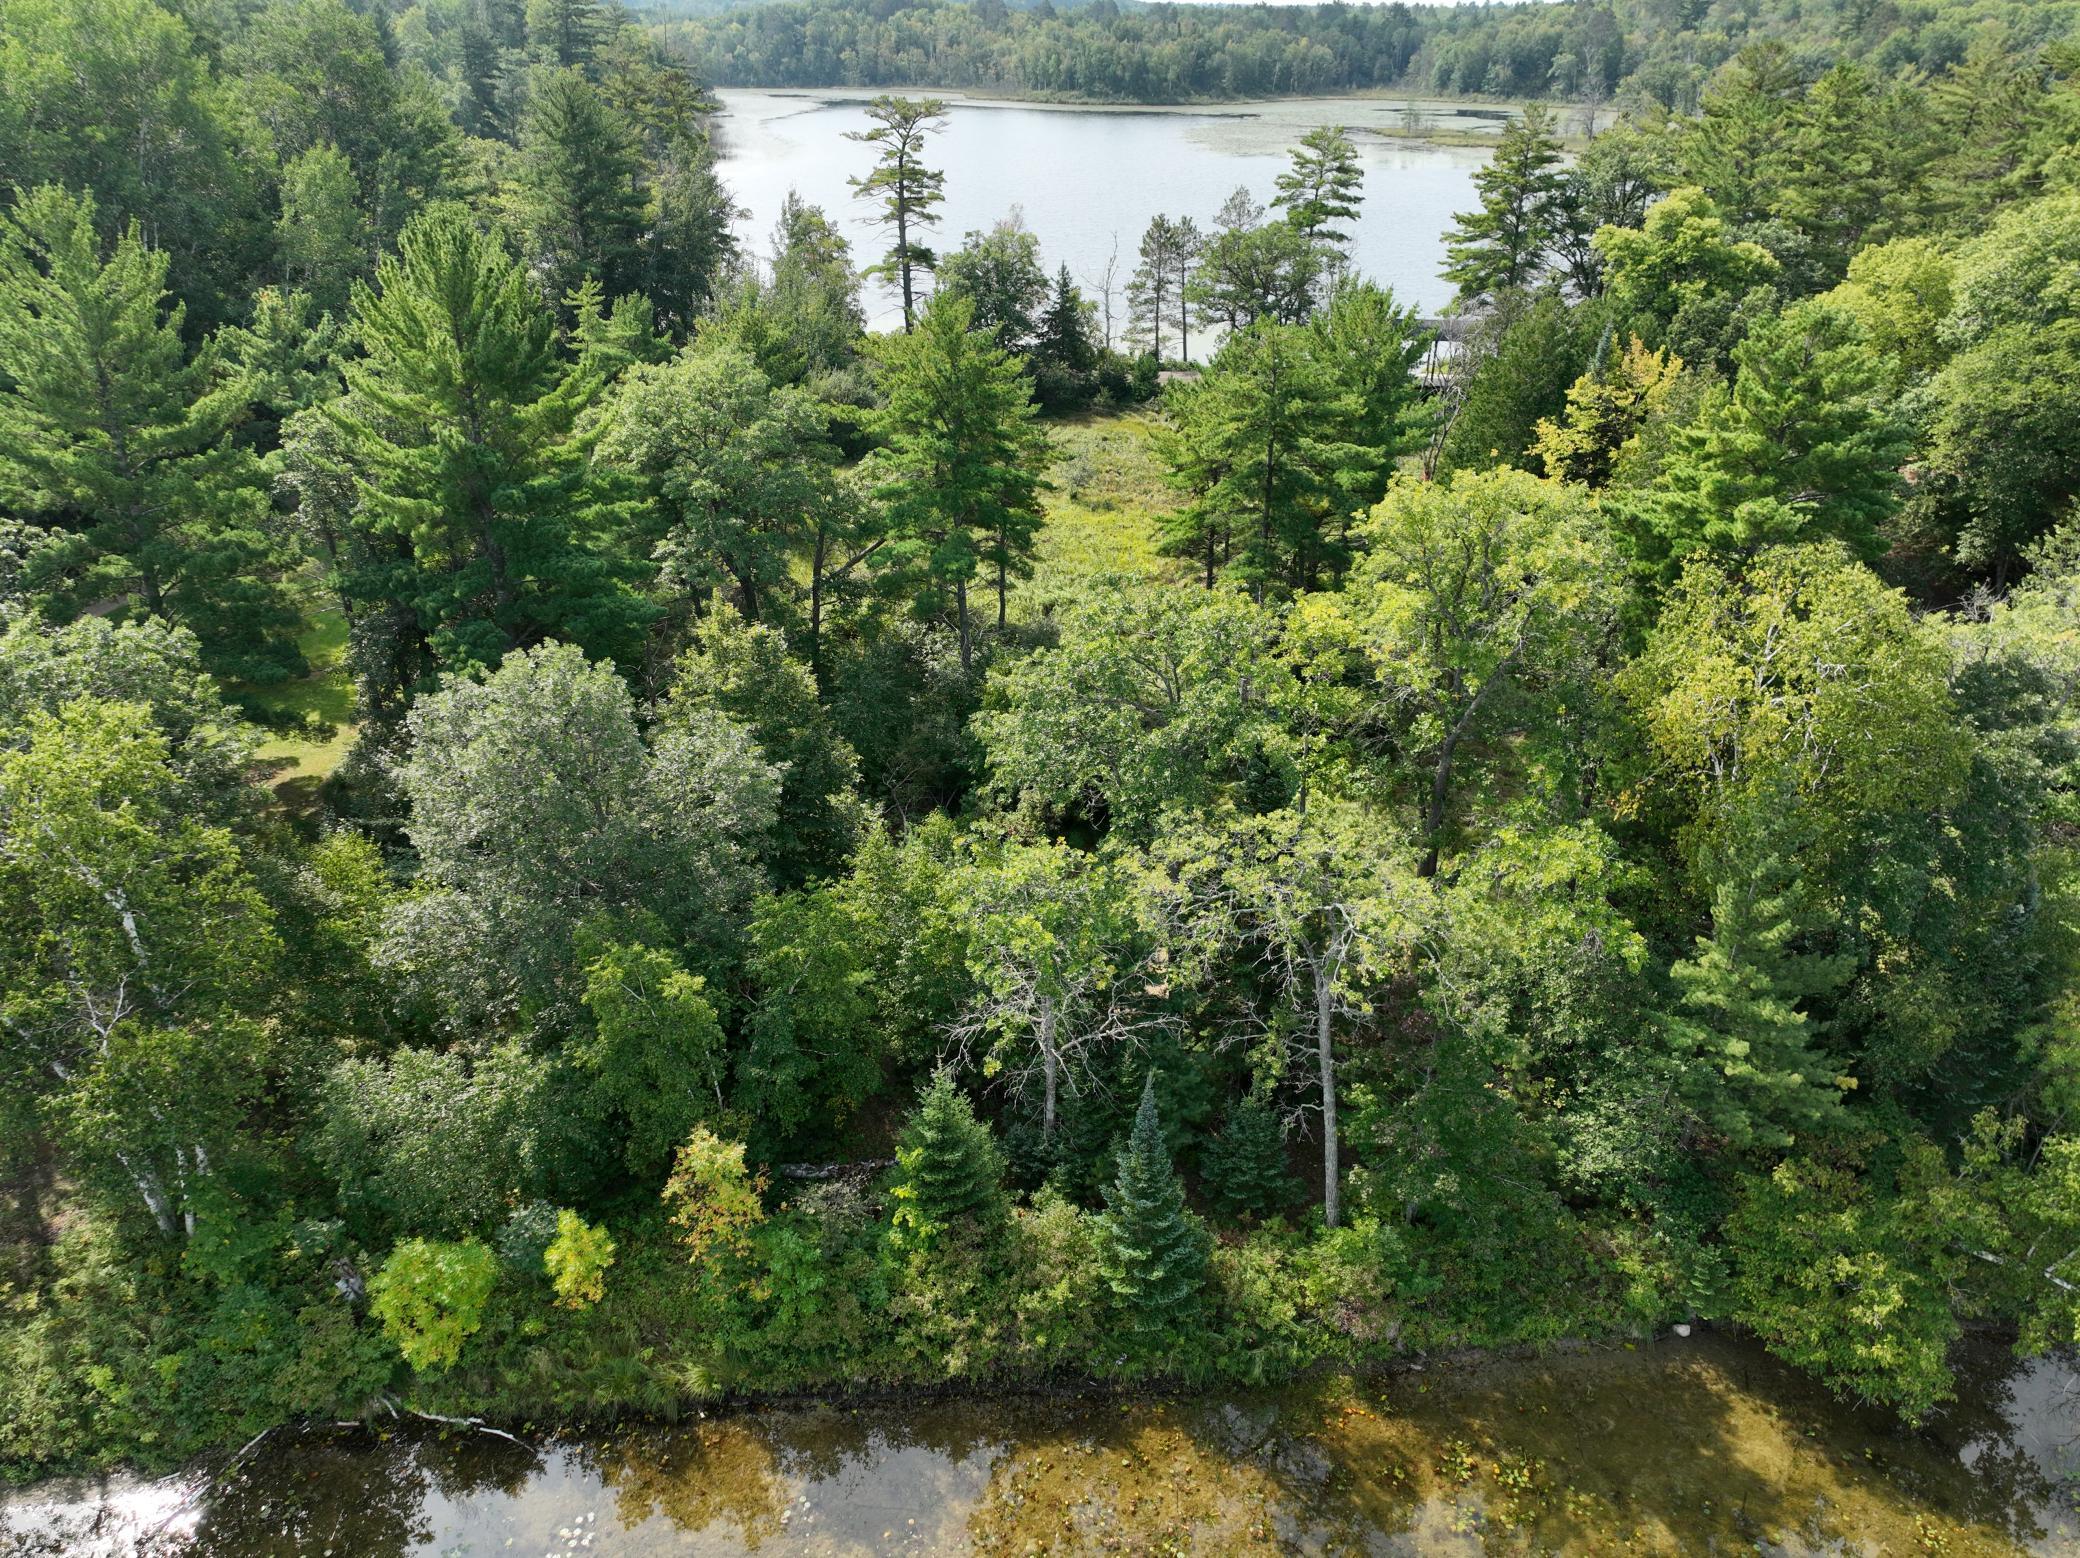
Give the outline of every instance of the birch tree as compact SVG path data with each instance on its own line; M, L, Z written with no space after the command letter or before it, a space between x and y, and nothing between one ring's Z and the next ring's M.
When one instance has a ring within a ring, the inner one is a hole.
M1376 997L1415 946L1423 904L1412 869L1387 846L1378 820L1344 803L1319 803L1172 833L1157 849L1152 904L1178 950L1179 977L1201 977L1214 961L1234 952L1256 963L1276 1004L1255 1023L1280 1071L1290 1064L1311 1069L1318 1123L1321 1143L1324 1219L1332 1229L1341 1223L1338 1055L1353 1026L1373 1014Z
M246 1106L257 1091L264 1052L260 1005L267 970L281 959L269 913L228 831L193 819L167 744L142 705L82 699L29 717L24 744L0 754L0 910L10 930L0 941L0 1058L11 1085L39 1099L76 1176L141 1205L164 1236L193 1234L197 1194L237 1143Z
M1161 972L1137 952L1132 898L1119 877L1103 860L1058 842L1010 846L972 862L956 887L974 928L967 961L975 992L949 1033L959 1053L980 1053L984 1073L1002 1077L1008 1093L1019 1100L1039 1091L1042 1136L1052 1141L1063 1091L1074 1095L1087 1085L1095 1059L1120 1045L1137 1042L1167 1020L1147 1002L1148 991L1161 988Z

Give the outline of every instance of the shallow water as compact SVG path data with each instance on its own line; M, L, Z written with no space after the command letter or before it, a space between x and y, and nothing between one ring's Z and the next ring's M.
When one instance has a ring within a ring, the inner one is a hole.
M1333 1379L1281 1390L1155 1402L1045 1398L752 1410L520 1446L473 1434L323 1432L274 1436L230 1475L111 1486L33 1490L0 1507L0 1551L236 1558L282 1555L762 1555L1132 1553L2079 1553L2080 1376L2053 1362L2020 1365L1990 1347L1965 1359L1963 1398L1921 1433L1901 1433L1881 1416L1846 1409L1748 1343L1707 1334L1643 1347L1581 1350L1539 1359L1438 1364L1371 1380Z
M1039 238L1049 272L1063 262L1094 297L1116 245L1115 315L1123 319L1125 287L1142 233L1154 215L1192 216L1204 231L1228 194L1240 184L1268 203L1291 146L1316 125L1343 124L1353 129L1365 170L1364 207L1351 237L1356 268L1428 314L1440 310L1454 290L1438 276L1454 214L1476 205L1472 176L1487 161L1488 148L1406 138L1410 128L1464 135L1498 134L1505 111L1457 104L1370 98L1297 100L1188 109L1073 108L1001 103L953 95L947 128L932 141L929 162L946 173L941 225L924 239L944 252L1018 208ZM722 177L746 215L737 228L748 251L765 258L782 200L791 187L841 224L860 267L878 261L890 239L872 226L846 181L870 170L875 148L843 139L845 132L866 128L865 97L829 93L723 90L719 129ZM899 302L885 284L869 283L865 300L877 328L899 321Z

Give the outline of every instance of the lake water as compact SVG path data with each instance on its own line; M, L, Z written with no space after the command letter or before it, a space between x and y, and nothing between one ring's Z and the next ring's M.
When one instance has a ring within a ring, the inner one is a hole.
M84 1558L145 1553L172 1558L387 1558L400 1553L565 1558L578 1554L851 1558L870 1554L1271 1553L2072 1554L2080 1551L2075 1501L2076 1375L2060 1363L2019 1364L1991 1344L1964 1349L1961 1398L1919 1433L1842 1405L1747 1342L1704 1333L1635 1348L1597 1347L1531 1359L1438 1362L1371 1380L1328 1379L1274 1391L1152 1401L1044 1398L749 1410L517 1445L475 1433L320 1431L276 1434L229 1472L93 1487L46 1486L0 1502L0 1553Z
M1454 214L1474 206L1473 176L1489 156L1486 147L1408 138L1408 130L1497 135L1507 111L1444 103L1375 99L1297 100L1188 109L1085 109L1002 103L951 96L946 129L932 141L930 161L947 174L940 227L926 238L942 251L958 247L965 232L989 228L1016 209L1039 238L1049 271L1062 262L1094 298L1116 247L1115 316L1123 319L1124 289L1141 235L1154 215L1192 216L1203 230L1238 184L1267 204L1291 146L1311 128L1330 123L1351 127L1364 162L1366 199L1351 244L1357 268L1429 314L1441 310L1453 291L1438 275ZM875 148L842 137L868 125L865 97L724 89L719 124L723 177L747 216L738 227L748 251L765 258L782 200L791 188L839 221L862 268L878 259L890 244L846 182L870 170ZM899 303L886 286L870 282L866 300L877 329L899 322Z

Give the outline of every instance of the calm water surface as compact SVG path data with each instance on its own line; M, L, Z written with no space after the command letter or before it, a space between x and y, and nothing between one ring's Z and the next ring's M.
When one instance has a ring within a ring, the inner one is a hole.
M1489 150L1393 136L1412 127L1499 134L1501 110L1378 99L1319 99L1192 109L1078 109L1005 104L952 96L947 129L932 142L931 161L947 174L940 227L926 239L945 251L1018 209L1039 238L1049 270L1063 262L1095 298L1109 256L1118 248L1114 311L1119 314L1140 236L1154 215L1192 216L1204 230L1238 184L1268 203L1293 142L1319 124L1343 124L1353 129L1365 167L1364 208L1352 241L1357 268L1430 314L1444 306L1453 290L1438 277L1452 216L1475 205L1472 180ZM750 253L767 257L775 218L790 187L840 221L861 267L879 259L891 240L871 225L846 181L871 169L875 148L842 137L867 125L864 97L724 89L720 126L724 179L747 214L738 229ZM878 328L898 320L899 304L885 286L873 284L866 299Z
M1843 1407L1745 1342L1703 1335L1634 1349L1589 1349L1534 1360L1441 1364L1382 1378L1174 1401L1039 1400L772 1409L516 1446L476 1434L324 1432L274 1436L230 1475L34 1490L0 1506L0 1552L247 1558L280 1555L803 1555L1091 1553L1411 1553L2080 1554L2075 1500L2080 1377L2060 1364L2018 1364L1990 1347L1966 1357L1963 1399L1919 1434Z

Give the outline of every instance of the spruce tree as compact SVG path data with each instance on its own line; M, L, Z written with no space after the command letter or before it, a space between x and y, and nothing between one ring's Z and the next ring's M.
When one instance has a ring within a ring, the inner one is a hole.
M1205 1277L1209 1241L1202 1225L1186 1208L1182 1189L1161 1132L1152 1073L1147 1081L1129 1140L1119 1156L1115 1182L1106 1188L1107 1212L1100 1217L1099 1265L1101 1276L1137 1331L1158 1331L1185 1318L1194 1306Z
M1204 1181L1209 1192L1228 1216L1265 1215L1291 1203L1294 1188L1287 1172L1284 1133L1278 1114L1267 1102L1253 1095L1238 1101L1229 1111L1222 1130L1203 1152Z
M560 359L552 321L521 267L462 213L451 208L426 213L405 229L398 254L381 265L375 286L355 288L351 334L361 354L344 365L349 394L325 411L339 433L338 458L360 487L360 520L371 532L366 565L343 582L349 600L407 610L415 641L391 657L397 673L421 682L437 669L496 664L511 649L555 637L632 664L650 608L631 590L622 512L573 425L600 390L598 374Z
M1060 267L1049 300L1039 319L1037 340L1033 354L1038 361L1068 374L1088 374L1097 364L1097 348L1090 331L1089 307L1065 264Z
M987 1125L977 1119L966 1096L955 1087L950 1069L942 1067L932 1075L906 1125L897 1153L900 1179L894 1190L893 1232L898 1244L923 1249L959 1229L988 1231L1002 1222L1008 1212L1003 1191L1004 1159Z
M1843 1089L1827 1059L1813 1050L1814 1023L1802 1004L1837 990L1857 967L1854 954L1822 955L1794 950L1804 926L1794 900L1800 870L1773 852L1719 885L1714 893L1712 933L1698 939L1696 954L1669 970L1678 1000L1662 1026L1675 1064L1675 1089L1704 1129L1737 1149L1789 1146L1793 1131L1822 1124L1839 1109Z
M1559 222L1558 202L1565 182L1560 167L1562 152L1549 111L1534 103L1506 128L1488 165L1474 177L1482 205L1479 211L1456 215L1457 228L1449 237L1445 277L1456 285L1463 304L1531 285L1541 273Z
M233 433L249 402L245 390L211 347L192 353L182 338L184 308L166 306L168 255L147 246L134 224L102 258L91 199L48 184L31 191L0 222L0 487L24 514L50 517L54 537L28 560L25 582L47 611L66 620L111 599L194 630L212 672L236 678L277 679L304 668L294 642L300 614L285 582L296 560L270 530L265 472Z
M646 288L662 326L677 340L686 340L738 250L731 226L738 213L731 196L718 177L713 144L705 134L683 133L671 137L651 179L647 227L643 247Z

